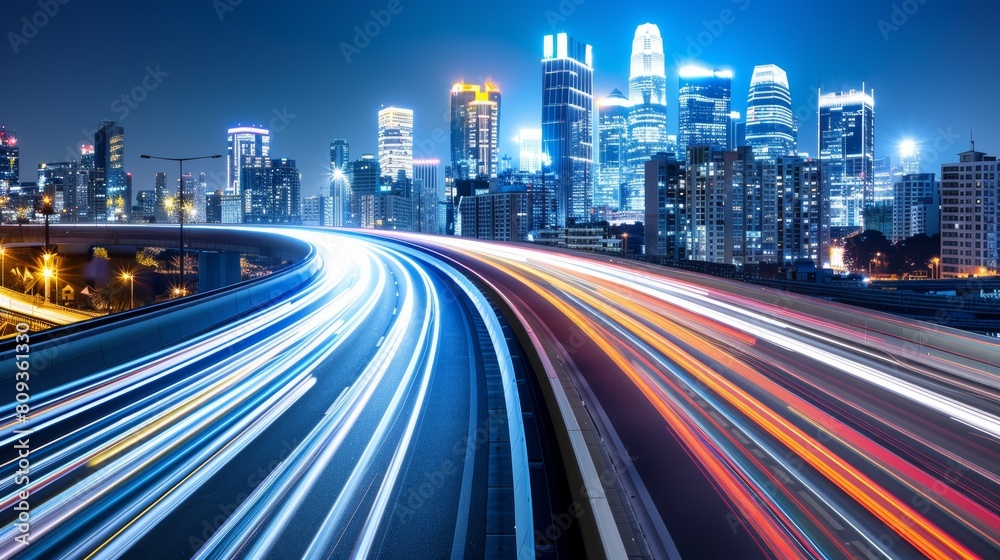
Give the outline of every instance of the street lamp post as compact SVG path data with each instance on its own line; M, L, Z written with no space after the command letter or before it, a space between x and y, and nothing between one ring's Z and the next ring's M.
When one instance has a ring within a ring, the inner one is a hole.
M130 285L130 310L134 308L134 275L128 272L126 272L122 275L122 279L129 281Z
M180 295L186 295L186 288L184 274L185 267L184 260L185 255L183 231L184 196L183 165L184 161L190 161L204 159L217 159L223 157L219 155L204 156L184 158L173 158L154 156L144 154L139 156L143 159L154 159L168 161L175 161L179 163L179 177L178 212L179 234L180 268L179 273Z
M46 254L50 252L49 237L49 218L54 212L53 201L49 195L45 195L42 200L43 203L42 208L42 213L44 217L45 239L45 244L43 250Z
M629 236L627 232L626 232L622 234L623 242L623 257L627 258L628 254L627 247L628 249L628 236Z

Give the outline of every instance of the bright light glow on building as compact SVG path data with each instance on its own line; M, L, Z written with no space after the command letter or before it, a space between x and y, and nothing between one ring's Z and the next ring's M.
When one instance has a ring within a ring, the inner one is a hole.
M915 156L917 152L917 147L915 142L911 139L905 139L900 142L899 147L899 152L901 157L904 158Z

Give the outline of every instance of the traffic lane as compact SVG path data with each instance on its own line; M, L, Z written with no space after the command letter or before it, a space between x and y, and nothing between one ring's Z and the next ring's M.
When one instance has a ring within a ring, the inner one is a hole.
M656 408L637 387L622 376L618 367L600 347L587 339L577 325L543 297L514 278L459 251L445 250L447 254L506 292L526 316L534 317L536 333L548 332L565 351L569 361L564 364L571 375L582 375L593 390L622 441L682 557L721 557L766 558L753 534L745 529L726 500L673 434ZM656 534L649 528L645 528L646 536Z

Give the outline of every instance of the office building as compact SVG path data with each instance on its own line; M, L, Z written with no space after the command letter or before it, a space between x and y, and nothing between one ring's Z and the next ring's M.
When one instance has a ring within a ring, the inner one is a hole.
M654 155L646 164L644 171L645 191L644 195L646 238L646 255L664 258L669 261L678 261L686 258L687 248L688 218L686 211L687 206L686 173L684 162L673 153L662 152Z
M0 127L0 196L7 196L12 188L18 187L20 182L19 171L19 148L16 135L7 131L1 124Z
M678 149L685 155L689 146L710 146L724 149L730 145L731 97L732 72L728 70L713 70L689 65L679 69L679 101L678 105L679 121Z
M95 169L93 187L88 196L88 207L93 209L95 218L101 221L117 221L119 214L125 214L126 200L131 208L131 192L128 192L126 174L124 168L124 129L113 121L102 121L95 135L94 152Z
M348 180L350 187L350 224L356 227L365 227L362 222L363 214L363 197L376 195L379 190L380 172L378 160L371 154L365 154L360 158L351 162L349 166Z
M545 36L543 43L542 126L543 158L549 159L554 179L556 216L555 221L558 227L563 227L571 220L589 221L593 204L592 192L594 179L593 150L593 56L591 46L578 41L564 33Z
M331 226L333 209L330 197L320 195L302 198L302 225L309 226Z
M139 216L132 216L143 222L152 223L155 219L155 213L156 207L154 190L141 190L137 192L137 202L136 206Z
M787 155L797 155L797 140L789 85L786 72L774 64L755 66L751 79L747 102L747 108L745 126L745 145L751 146L757 161L774 161L777 157ZM736 145L743 145L737 138Z
M257 126L238 126L228 129L227 136L228 147L227 152L227 177L226 194L240 195L242 191L241 186L242 169L246 167L249 162L260 162L270 160L270 136L268 130Z
M483 86L459 83L454 85L451 91L450 112L452 171L456 179L497 178L499 171L499 132L501 93L498 87L494 84L487 82Z
M525 190L516 192L496 192L463 197L460 204L461 226L461 237L499 241L527 241L531 225L531 205L530 196Z
M155 223L170 223L176 221L176 216L173 211L174 203L173 199L167 189L167 182L166 173L162 172L155 173L154 194L155 205L154 214Z
M541 129L529 128L521 128L517 138L519 149L519 168L520 172L536 173L540 172L542 167L542 134Z
M659 28L654 24L646 23L637 27L633 39L630 63L628 118L628 172L625 178L627 186L621 196L621 210L644 211L644 180L645 164L656 153L668 151L666 82L663 43Z
M629 111L631 104L620 90L615 89L606 97L599 100L598 105L599 120L598 131L598 174L594 197L594 208L617 210L642 201L642 197L629 188L630 168Z
M959 154L959 162L943 164L941 168L940 196L941 200L941 278L961 278L997 274L998 266L997 224L1000 219L998 200L1000 192L997 157L973 149Z
M415 202L414 231L435 234L439 233L438 209L439 203L443 198L438 179L438 172L440 165L440 159L419 159L413 161L413 189L416 198Z
M892 211L893 226L891 240L895 243L919 234L931 236L940 232L940 193L934 173L915 173L913 174L904 174L899 182L895 184Z
M834 227L859 228L863 226L863 208L874 204L874 103L873 92L865 92L864 88L859 92L852 89L848 92L821 94L819 98L819 143L820 159L823 164L823 179L830 196L830 225Z
M224 191L220 189L206 195L206 223L222 223L222 200L224 195Z
M405 177L412 179L413 140L413 110L391 106L381 109L378 113L378 159L382 175L395 180L400 172L404 173Z
M330 143L330 183L329 196L332 213L330 217L330 225L338 227L355 227L358 225L351 223L349 171L350 162L348 141L344 139L337 139Z

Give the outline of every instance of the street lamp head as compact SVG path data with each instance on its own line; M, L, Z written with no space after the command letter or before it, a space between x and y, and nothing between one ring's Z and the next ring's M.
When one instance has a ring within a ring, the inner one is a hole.
M141 157L139 158L144 159L151 159L151 156L149 155L143 154L139 156Z

